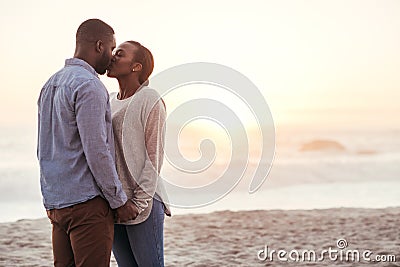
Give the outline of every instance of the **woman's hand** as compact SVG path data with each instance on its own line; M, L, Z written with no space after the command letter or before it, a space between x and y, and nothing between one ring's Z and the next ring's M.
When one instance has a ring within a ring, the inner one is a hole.
M116 222L119 223L127 222L127 221L135 219L138 215L139 214L139 210L137 206L130 200L128 200L124 205L116 209L116 213L117 219L116 217Z

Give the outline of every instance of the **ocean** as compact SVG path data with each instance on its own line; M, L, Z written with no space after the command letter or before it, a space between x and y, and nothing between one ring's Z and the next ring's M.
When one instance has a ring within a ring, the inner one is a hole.
M255 168L265 163L258 163L257 142L251 142L249 161L244 177L234 189L219 200L199 208L172 208L173 214L206 213L221 210L231 210L235 211L261 209L318 209L342 207L377 208L400 206L400 137L400 129L391 128L383 129L318 129L291 127L278 127L276 137L276 153L269 175L259 190L252 194L248 194L248 186ZM0 153L0 223L23 219L46 217L41 198L39 180L39 169L36 157L36 130L34 126L10 126L1 126ZM198 174L191 180L190 175L175 169L166 160L162 172L163 176L169 181L186 186L208 183L218 179L218 174L224 171L229 160L225 155L218 159L218 150L215 164L207 172ZM189 139L185 142L193 145L185 148L187 154L198 151L198 144ZM182 194L177 198L188 199L194 196ZM266 162L264 168L269 168Z

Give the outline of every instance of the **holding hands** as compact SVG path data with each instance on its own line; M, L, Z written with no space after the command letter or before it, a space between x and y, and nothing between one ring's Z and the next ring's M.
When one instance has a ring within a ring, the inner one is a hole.
M137 206L130 200L128 200L124 205L116 209L116 222L119 223L127 222L127 221L135 219L138 215L139 214L139 210Z

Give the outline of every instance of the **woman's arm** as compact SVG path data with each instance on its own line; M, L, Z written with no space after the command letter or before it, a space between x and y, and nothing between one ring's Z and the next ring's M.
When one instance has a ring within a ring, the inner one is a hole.
M161 168L163 161L163 146L165 135L165 125L166 113L163 101L159 99L154 106L147 117L144 128L145 136L145 148L146 146L145 164L140 176L137 181L138 185L134 192L134 197L133 202L139 207L139 213L147 208L150 201L154 197Z

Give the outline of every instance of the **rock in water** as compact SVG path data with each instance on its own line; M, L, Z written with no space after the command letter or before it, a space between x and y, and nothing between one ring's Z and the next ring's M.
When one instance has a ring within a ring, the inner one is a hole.
M329 140L315 140L304 144L303 145L300 149L300 151L323 151L327 150L332 151L344 151L346 150L344 146L341 144L335 141Z

